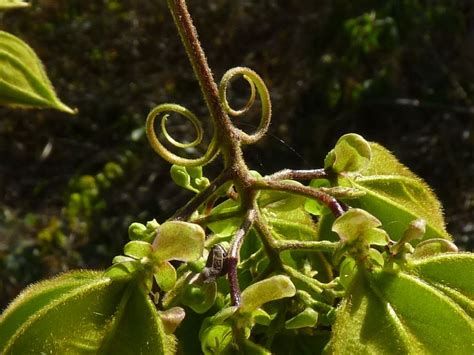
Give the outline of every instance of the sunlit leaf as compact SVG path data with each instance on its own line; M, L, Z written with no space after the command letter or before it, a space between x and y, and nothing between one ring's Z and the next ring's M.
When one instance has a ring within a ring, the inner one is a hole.
M20 0L0 0L0 11L12 9L17 8L22 8L30 6L31 5L27 2Z
M417 245L414 250L412 257L417 258L422 258L433 255L442 253L451 252L457 252L458 250L457 246L452 242L448 240L439 238L435 238L433 239L429 239L422 242Z
M273 317L261 308L259 308L252 312L252 313L251 317L256 324L258 324L268 326L271 322L274 317Z
M72 114L76 112L62 103L55 94L54 89L46 75L42 63L31 48L24 42L20 39L6 32L0 31L0 104L16 107L31 108L52 108Z
M163 261L156 266L157 270L154 276L155 280L162 291L168 291L173 288L176 282L177 278L177 274L175 269L168 261Z
M350 243L362 238L367 244L384 245L388 243L388 237L385 231L376 228L382 224L379 220L369 213L361 209L351 209L335 220L332 229L335 232L340 236L341 240Z
M260 208L264 208L273 211L290 211L302 206L305 203L306 197L297 195L286 192L278 191L267 190L261 192L258 198L258 204ZM284 180L287 184L300 185L302 184L292 180Z
M322 215L324 210L326 209L327 211L327 207L323 204L318 201L317 200L308 198L309 199L306 199L304 207L306 211L314 215L318 216ZM331 185L328 179L315 179L310 182L309 186L316 188L326 187L330 187Z
M152 250L152 246L148 243L143 241L135 240L128 243L124 246L124 255L132 257L138 259L145 257L151 254Z
M281 275L276 275L255 283L246 288L242 293L240 311L243 312L251 312L267 302L283 298L295 296L296 289L289 277Z
M415 268L412 272L410 268L398 273L393 273L380 271L371 273L361 270L357 272L337 313L337 319L333 329L330 352L337 353L365 354L370 353L396 354L405 353L429 353L472 354L474 350L474 321L471 314L465 310L469 302L472 311L472 294L474 282L473 270L474 258L469 254L447 254L415 262ZM471 299L462 292L469 293L470 289Z
M211 323L216 324L220 324L226 321L226 320L234 315L238 309L238 307L234 306L230 306L232 307L227 307L222 309L209 319Z
M196 224L179 221L170 221L162 224L159 229L157 236L153 242L154 256L159 260L173 260L190 261L195 260L202 256L204 245L205 233L202 227Z
M5 354L47 353L64 354L80 354L88 352L107 354L119 353L124 354L142 353L140 354L171 354L174 348L173 337L166 335L155 307L141 288L133 281L115 281L98 272L73 272L32 286L24 291L9 307L0 318L0 353Z
M345 181L340 181L367 193L360 197L354 205L364 209L378 218L383 223L383 229L387 231L392 239L399 240L412 221L422 219L426 221L426 232L424 239L437 238L451 239L446 231L441 206L438 200L426 183L402 165L389 151L377 144L371 142L372 158L367 168L361 171L362 176L352 176Z
M433 285L454 299L469 313L471 317L474 317L474 254L468 253L444 253L421 259L410 259L410 265L419 277Z
M228 218L221 221L214 222L208 224L209 229L214 233L224 236L229 236L233 235L240 226L242 222L242 217L231 217L233 218ZM211 214L219 214L238 211L240 207L239 203L230 199L229 199L214 207Z
M297 329L307 327L313 327L316 325L318 317L318 313L314 310L311 308L306 308L305 310L298 314L294 317L290 319L285 322L285 328L288 329Z
M281 239L304 240L313 240L317 239L317 228L311 217L305 210L303 206L297 208L290 211L281 211L270 209L265 211L264 215L269 224L272 228L272 230Z
M104 273L105 276L114 279L127 278L131 278L135 272L137 272L142 266L139 260L133 260L135 259L129 260L123 258L117 259L114 258L114 261L118 261L118 262L109 267Z

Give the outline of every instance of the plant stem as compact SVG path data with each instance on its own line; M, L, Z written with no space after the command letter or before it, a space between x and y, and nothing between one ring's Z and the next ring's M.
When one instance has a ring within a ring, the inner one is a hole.
M325 178L329 177L328 173L323 169L299 170L295 170L285 169L265 177L266 180L282 180L286 179L303 180L308 180Z
M256 215L256 210L252 208L247 211L246 215L242 224L235 234L231 241L230 249L229 250L227 259L228 265L228 276L231 293L231 301L233 306L240 306L240 289L238 281L237 272L237 265L239 261L239 255L241 246L245 237L248 233L254 222Z
M319 201L328 207L336 218L341 216L345 212L343 206L335 198L324 192L319 189L301 185L290 184L280 181L260 179L255 181L254 188L264 190L274 190L285 191L315 199Z
M294 249L303 250L307 250L321 252L321 251L326 252L332 252L336 249L339 244L338 242L333 242L322 240L324 241L303 241L293 240L289 241L285 240L276 240L274 245L274 249L276 249L281 252L281 251Z
M197 32L184 0L168 0L168 5L196 77L199 83L204 98L217 133L218 144L224 159L224 166L232 169L234 175L240 177L242 181L245 181L249 175L247 167L243 159L239 139L233 130L233 126L220 100L218 88L199 40ZM237 189L240 189L237 183Z

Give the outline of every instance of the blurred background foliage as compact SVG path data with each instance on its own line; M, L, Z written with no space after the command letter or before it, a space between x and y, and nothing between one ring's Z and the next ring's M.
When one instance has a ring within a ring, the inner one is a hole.
M168 165L149 148L142 128L149 109L162 102L178 102L205 118L206 112L201 96L163 0L146 1L132 0L33 0L31 9L5 13L0 19L0 27L26 40L42 59L61 99L80 113L74 117L51 111L18 111L0 108L0 309L28 283L73 268L106 268L127 239L127 227L132 221L165 220L192 195L171 183ZM354 131L391 149L402 161L431 185L444 204L448 228L462 248L472 250L474 241L474 2L452 0L356 0L352 1L276 0L249 1L211 0L188 2L216 79L233 66L241 65L253 68L263 76L271 92L274 109L273 123L269 136L257 145L246 148L246 156L252 168L267 173L284 168L320 168L325 155L341 134ZM189 135L189 128L180 123L171 128L179 137ZM216 162L204 170L210 178L215 175L220 163ZM242 127L251 130L256 120L242 120ZM236 85L235 103L246 90Z

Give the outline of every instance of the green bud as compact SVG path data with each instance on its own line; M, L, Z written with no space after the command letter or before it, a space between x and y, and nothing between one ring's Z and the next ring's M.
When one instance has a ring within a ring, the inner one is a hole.
M351 133L342 136L338 141L334 149L330 151L326 157L324 166L326 170L330 170L337 173L342 172L358 172L366 168L371 158L371 149L369 143L361 136L357 134Z
M130 225L128 229L128 235L130 240L143 240L147 235L147 230L146 226L140 223L135 222Z

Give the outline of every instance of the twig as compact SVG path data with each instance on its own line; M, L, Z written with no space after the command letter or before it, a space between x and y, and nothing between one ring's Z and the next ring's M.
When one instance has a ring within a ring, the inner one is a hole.
M228 275L232 306L239 306L241 297L239 284L237 274L237 266L239 259L240 249L245 237L248 233L255 219L256 215L256 210L252 208L247 211L246 215L242 224L237 231L232 239L230 248L228 254L227 260L228 264Z
M301 185L289 184L281 181L265 180L256 180L254 184L254 188L264 190L274 190L285 191L308 197L315 199L319 201L328 207L336 218L341 216L345 211L342 205L335 198L324 192L319 189Z
M281 252L281 251L295 249L302 250L306 250L318 252L332 252L336 249L339 244L338 242L332 242L324 240L320 241L309 241L287 240L276 240L274 246L274 248Z
M275 173L264 178L266 180L282 180L286 179L301 180L308 180L324 178L328 178L329 176L327 172L323 169L299 170L295 170L285 169Z

